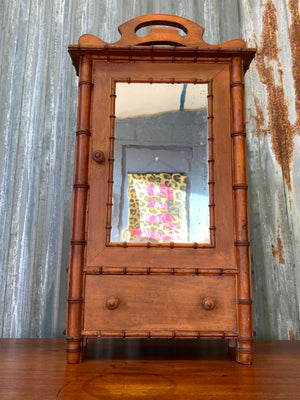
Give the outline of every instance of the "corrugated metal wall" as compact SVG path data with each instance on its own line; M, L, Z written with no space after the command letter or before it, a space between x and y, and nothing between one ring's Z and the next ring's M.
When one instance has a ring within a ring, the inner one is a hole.
M300 72L299 64L300 46L300 21L298 0L269 0L262 2L258 0L241 2L241 35L246 38L248 44L258 49L256 58L247 76L247 108L249 197L250 206L254 304L254 325L259 337L266 339L300 339L299 306L300 280L300 225L299 221L300 199Z
M77 94L77 80L67 52L67 44L76 42L82 33L91 33L110 43L118 40L117 26L129 19L145 13L163 13L176 14L190 19L205 27L205 40L209 43L217 43L242 36L252 46L258 46L258 54L247 76L247 112L250 200L255 329L259 337L280 339L297 338L299 326L300 248L299 218L300 198L299 176L300 166L299 109L299 65L299 3L295 0L247 0L99 0L30 0L4 0L1 15L0 55L1 59L0 83L1 87L0 112L1 133L0 162L1 169L0 226L1 238L0 267L0 308L1 334L5 337L46 337L61 336L65 323L66 271L68 260Z

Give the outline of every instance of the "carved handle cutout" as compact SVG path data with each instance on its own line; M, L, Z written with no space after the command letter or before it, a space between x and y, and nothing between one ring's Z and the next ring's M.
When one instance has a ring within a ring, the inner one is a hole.
M126 22L119 27L119 31L122 37L117 45L130 43L137 45L157 45L161 44L164 45L189 46L204 43L202 37L204 30L201 26L185 18L166 14L151 14L138 17ZM150 31L146 35L142 36L136 34L140 29L146 27L150 27ZM185 35L180 35L176 29L183 31Z
M163 28L160 30L166 32L168 31L176 34L176 32L182 37L186 36L187 32L188 32L186 27L185 29L185 26L176 23L172 24L171 22L161 21L153 22L149 21L149 23L141 24L136 27L135 30L136 35L140 37L145 37L151 30L152 28L152 32L156 30L158 28ZM141 29L149 27L148 31L140 32ZM174 33L173 29L177 30ZM168 28L173 27L170 29ZM166 26L167 28L164 27Z

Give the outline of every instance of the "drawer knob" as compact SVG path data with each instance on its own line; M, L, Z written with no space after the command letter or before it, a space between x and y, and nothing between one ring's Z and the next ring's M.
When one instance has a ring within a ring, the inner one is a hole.
M120 300L116 297L115 296L111 296L111 297L107 299L106 303L106 307L111 310L113 310L117 308L120 302Z
M94 151L92 155L93 160L97 162L98 163L103 163L105 161L105 157L103 152L99 150L95 151Z
M203 308L209 311L213 310L215 307L215 300L214 302L213 298L209 297L206 297L202 300L202 304Z

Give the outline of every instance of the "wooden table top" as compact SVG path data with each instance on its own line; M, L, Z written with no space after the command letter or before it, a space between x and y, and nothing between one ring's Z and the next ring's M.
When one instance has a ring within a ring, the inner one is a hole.
M80 400L109 399L182 399L189 400L200 399L209 400L213 399L224 400L253 400L300 399L300 341L255 341L254 365L250 366L241 365L235 362L232 354L228 353L226 342L221 340L196 340L178 339L174 340L158 339L151 340L143 339L105 339L89 341L87 357L82 364L65 365L65 339L0 339L0 400L37 400L60 399Z

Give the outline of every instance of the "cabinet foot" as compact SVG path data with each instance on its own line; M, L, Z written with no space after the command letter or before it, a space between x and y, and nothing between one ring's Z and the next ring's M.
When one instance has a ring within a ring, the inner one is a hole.
M85 359L87 351L87 338L83 338L82 345L82 360Z
M250 340L246 342L242 342L238 341L237 343L236 354L236 361L242 364L246 364L247 365L252 364L253 360L252 339L250 342Z
M81 339L79 340L68 340L67 342L66 353L67 363L70 364L74 364L79 363L81 362L82 350L81 343Z
M237 344L237 340L235 339L228 339L228 347L231 348L236 348Z

